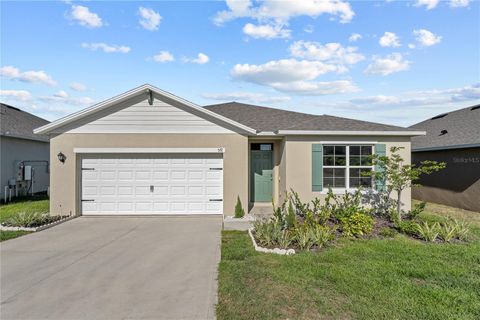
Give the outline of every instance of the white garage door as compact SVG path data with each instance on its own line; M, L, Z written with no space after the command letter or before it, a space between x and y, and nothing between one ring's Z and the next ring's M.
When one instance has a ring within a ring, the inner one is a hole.
M130 214L221 214L223 207L223 162L222 155L216 154L209 154L175 155L125 155L89 157L82 159L82 215Z

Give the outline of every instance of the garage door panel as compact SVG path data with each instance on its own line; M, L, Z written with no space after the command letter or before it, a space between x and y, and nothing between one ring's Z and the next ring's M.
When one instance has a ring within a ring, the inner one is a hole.
M212 155L198 154L190 155L128 155L119 155L104 159L99 154L97 158L82 158L82 168L89 168L94 170L82 170L82 199L93 200L95 201L82 202L82 211L84 215L93 214L221 214L223 207L223 158L217 154Z

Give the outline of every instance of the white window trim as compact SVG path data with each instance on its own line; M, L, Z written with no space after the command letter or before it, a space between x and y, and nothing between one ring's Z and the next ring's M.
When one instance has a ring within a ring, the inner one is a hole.
M374 172L374 165L368 166L350 166L350 146L358 145L367 146L371 146L372 150L372 155L376 154L374 144L369 143L363 144L356 142L344 142L340 143L333 141L327 143L323 143L322 148L326 146L346 146L346 166L327 166L323 165L323 159L325 156L322 149L322 186L324 177L323 174L323 169L333 169L337 168L341 169L345 169L345 188L330 188L334 194L342 194L346 191L350 193L355 192L359 188L350 188L350 174L349 169L366 169L370 168ZM324 186L320 194L327 194L329 189ZM373 178L371 188L373 189Z

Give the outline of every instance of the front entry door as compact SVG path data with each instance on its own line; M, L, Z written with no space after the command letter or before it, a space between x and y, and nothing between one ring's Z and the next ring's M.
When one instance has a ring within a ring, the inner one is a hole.
M272 201L272 184L273 176L272 178L273 166L273 152L272 144L252 144L251 153L251 202L268 202Z

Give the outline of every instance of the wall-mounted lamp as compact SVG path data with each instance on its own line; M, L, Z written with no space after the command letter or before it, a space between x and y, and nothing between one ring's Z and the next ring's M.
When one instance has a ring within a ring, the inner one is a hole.
M58 160L62 163L65 163L66 159L66 156L61 152L60 151L57 155Z

